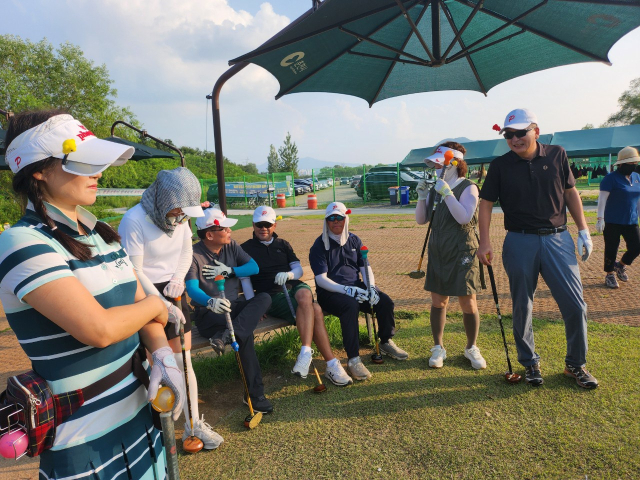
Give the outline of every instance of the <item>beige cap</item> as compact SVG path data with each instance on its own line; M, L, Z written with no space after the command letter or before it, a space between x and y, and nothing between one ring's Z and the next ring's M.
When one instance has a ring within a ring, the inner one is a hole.
M624 164L625 163L640 162L640 156L637 149L630 146L628 146L619 151L617 158L617 160L614 165Z

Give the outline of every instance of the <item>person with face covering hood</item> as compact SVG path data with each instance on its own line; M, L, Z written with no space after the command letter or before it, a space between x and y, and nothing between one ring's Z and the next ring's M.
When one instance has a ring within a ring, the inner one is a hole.
M365 380L370 378L371 374L361 361L359 354L359 335L358 320L359 312L371 313L372 306L379 322L380 352L397 360L408 360L408 354L397 346L392 339L395 332L394 304L390 297L375 286L375 280L371 266L368 270L370 285L365 284L366 277L361 249L363 244L360 238L349 231L349 216L350 212L342 202L332 202L326 209L322 235L318 237L311 248L309 256L310 265L315 276L317 300L322 309L340 319L343 336L343 342L348 358L347 366L350 373L356 380Z
M615 164L618 168L604 177L601 183L598 204L596 230L604 236L605 249L604 256L605 285L610 288L619 288L616 276L623 282L627 282L629 278L626 268L640 255L640 230L638 226L638 213L640 209L640 176L637 172L640 156L634 147L625 147L618 154L618 158ZM620 261L616 261L621 236L625 241L627 250L622 256Z
M183 440L193 434L203 441L205 449L216 449L223 440L199 415L197 382L191 363L191 319L185 292L185 277L192 261L192 234L188 221L189 217L202 217L204 213L200 204L201 188L199 181L187 168L180 167L175 169L159 171L155 182L143 193L141 203L127 211L120 224L119 229L123 245L133 264L146 294L160 296L169 312L169 322L165 330L176 361L181 370L185 372L179 335L180 325L184 324L186 359L186 366L193 419L189 418L188 402L184 402L185 428ZM193 422L193 433L190 429Z
M463 322L467 338L464 356L469 359L474 369L485 369L487 364L476 345L480 321L476 300L476 293L481 288L479 262L476 256L478 245L477 221L478 187L465 177L468 167L463 158L466 149L458 142L446 142L436 148L434 154L424 160L428 167L439 169L444 168L443 177L439 178L432 192L441 196L432 218L431 235L429 239L427 271L424 289L431 292L431 308L430 321L434 344L428 366L434 368L441 368L446 357L443 341L447 305L450 296L457 296L463 313ZM417 188L419 199L414 216L418 224L426 224L428 213L428 188L425 180L421 180ZM453 159L450 165L444 166L444 156L447 151L453 152Z

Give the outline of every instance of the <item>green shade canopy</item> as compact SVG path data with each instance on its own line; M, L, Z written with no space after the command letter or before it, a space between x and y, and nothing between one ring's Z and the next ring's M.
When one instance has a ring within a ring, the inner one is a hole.
M468 165L474 165L486 163L490 163L493 159L509 151L510 150L505 139L501 138L492 140L465 142L461 143L467 151L463 158ZM437 145L431 147L415 149L411 150L401 163L401 166L414 167L425 167L424 159L431 155L434 151ZM539 137L538 142L545 144L551 144L554 134L544 134Z
M169 152L126 140L119 137L112 136L104 139L105 140L134 147L135 151L132 157L133 160L143 160L155 158L174 158L179 156Z
M581 157L596 157L610 155L617 155L622 148L629 146L640 148L640 124L633 125L562 132L555 133L551 144L563 146L570 158Z
M518 0L326 0L315 11L311 10L254 51L232 60L230 64L249 62L263 67L277 78L281 88L276 98L290 93L309 92L333 92L364 98L370 105L385 99L424 91L473 90L486 94L491 88L510 79L533 72L558 66L593 61L609 64L608 51L617 40L640 25L640 2L631 0Z

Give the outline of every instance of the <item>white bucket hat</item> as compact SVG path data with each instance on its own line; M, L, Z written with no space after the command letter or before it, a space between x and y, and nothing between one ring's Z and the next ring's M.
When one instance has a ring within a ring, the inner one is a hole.
M613 165L618 165L626 163L640 162L640 156L637 149L633 147L628 146L619 151L617 156L617 160Z
M204 216L197 218L196 222L196 226L198 230L204 230L211 227L215 226L226 227L231 227L235 225L238 220L229 218L220 210L216 208L209 208L204 210Z
M110 166L116 166L123 165L134 153L134 147L119 144L99 139L89 130L67 113L51 117L46 121L22 133L11 142L6 151L6 162L14 173L18 173L24 167L50 157L63 159L62 169L69 173L82 176L90 176L98 174Z

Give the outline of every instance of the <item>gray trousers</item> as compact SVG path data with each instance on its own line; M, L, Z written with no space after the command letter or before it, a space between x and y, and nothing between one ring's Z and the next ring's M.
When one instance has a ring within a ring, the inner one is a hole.
M564 321L567 345L566 364L578 367L586 365L587 341L587 307L585 303L573 239L567 230L561 233L543 236L511 232L507 233L503 246L502 259L509 281L513 305L513 332L518 354L518 361L524 366L529 366L538 362L540 357L535 351L532 318L533 301L539 276L541 274L558 306Z

